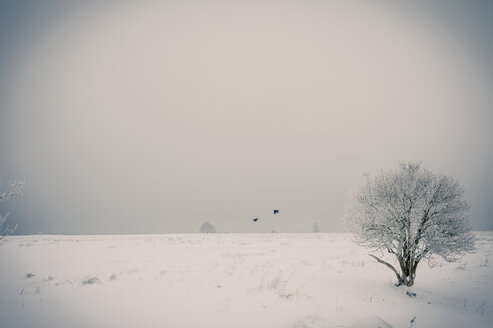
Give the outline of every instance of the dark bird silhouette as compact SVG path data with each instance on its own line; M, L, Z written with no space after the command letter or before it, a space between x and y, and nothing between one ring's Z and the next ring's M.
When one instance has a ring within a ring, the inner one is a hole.
M279 212L279 210L275 209L273 211L274 214L278 214Z
M253 218L253 221L256 222L260 219L257 218Z

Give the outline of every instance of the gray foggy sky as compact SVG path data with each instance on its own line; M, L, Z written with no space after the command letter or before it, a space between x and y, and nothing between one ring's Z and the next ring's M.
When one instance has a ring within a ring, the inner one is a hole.
M338 231L349 191L361 184L363 171L395 167L400 160L418 160L428 169L456 176L467 190L474 229L493 229L493 92L493 5L486 1L443 1L403 3L380 1L336 2L320 1L194 1L75 3L51 1L0 1L0 169L4 177L26 178L25 197L1 204L1 211L10 211L9 224L19 223L18 233L143 233L196 232L203 221L211 221L219 232L310 231L315 220L323 231ZM280 209L280 215L271 215L274 208ZM261 219L253 225L253 216Z

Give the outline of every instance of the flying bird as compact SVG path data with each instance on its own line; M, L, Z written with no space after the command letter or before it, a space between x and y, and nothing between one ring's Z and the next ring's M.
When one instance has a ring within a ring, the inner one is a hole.
M275 209L273 211L274 215L279 213L279 210Z
M256 222L260 219L257 218L253 218L253 221Z

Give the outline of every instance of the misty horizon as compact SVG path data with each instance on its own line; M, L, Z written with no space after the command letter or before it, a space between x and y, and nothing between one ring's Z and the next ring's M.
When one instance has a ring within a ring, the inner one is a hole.
M400 161L417 161L432 172L448 174L459 180L471 205L470 217L473 230L493 230L493 154L492 103L493 62L492 5L486 2L363 2L337 3L317 1L297 2L202 2L188 1L97 3L68 4L55 1L1 2L0 8L0 178L25 179L24 196L1 203L0 212L10 212L9 226L19 225L15 234L131 234L196 233L202 223L209 221L218 232L246 233L293 232L312 232L314 222L322 233L343 231L341 222L350 192L362 184L363 173L395 168Z

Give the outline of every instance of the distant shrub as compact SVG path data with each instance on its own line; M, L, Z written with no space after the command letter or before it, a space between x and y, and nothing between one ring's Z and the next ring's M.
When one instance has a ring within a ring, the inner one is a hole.
M87 277L82 280L82 285L90 285L98 283L101 283L100 279L97 277Z
M216 231L214 226L210 223L206 221L200 226L199 231L202 233L215 233Z

